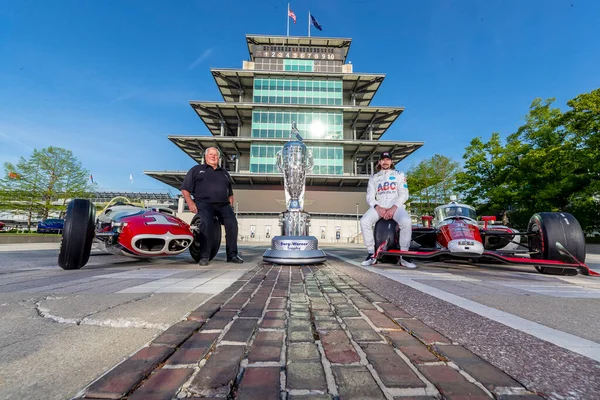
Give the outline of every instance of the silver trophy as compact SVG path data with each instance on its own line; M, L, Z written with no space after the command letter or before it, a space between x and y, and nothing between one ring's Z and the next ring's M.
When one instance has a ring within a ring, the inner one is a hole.
M283 173L284 179L284 187L286 199L286 206L288 210L303 210L304 196L306 175L307 171L311 171L314 165L312 154L306 147L302 141L302 138L296 133L300 140L292 141L288 141L277 154L276 167L279 172ZM297 131L294 123L292 127L292 132Z
M296 140L290 139L277 154L276 167L279 172L283 173L287 210L280 215L281 236L277 236L272 239L272 248L264 253L262 258L266 261L281 264L308 264L324 262L326 258L325 254L322 250L318 250L318 240L313 236L309 236L310 215L303 210L305 188L306 172L313 169L314 163L312 155L303 142L295 123L293 121L291 134L295 136Z

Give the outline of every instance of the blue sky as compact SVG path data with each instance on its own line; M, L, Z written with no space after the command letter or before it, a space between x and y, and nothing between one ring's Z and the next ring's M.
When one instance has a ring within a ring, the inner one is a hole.
M94 177L102 190L168 190L168 186L142 174L144 170L188 170L195 162L167 139L167 135L210 135L189 104L190 100L222 101L209 68L240 68L248 55L244 34L286 35L287 1L254 1L221 0L208 7L208 1L58 0L0 0L0 163L17 161L20 156L28 157L34 148L57 146L72 150ZM477 135L487 140L492 132L500 132L503 137L515 131L522 123L532 99L554 97L561 108L574 96L600 87L600 2L593 0L468 0L380 1L358 0L303 0L290 3L299 20L290 24L290 35L307 36L307 16L309 9L323 27L322 33L312 29L311 36L348 37L353 39L348 59L358 72L386 73L386 77L372 105L405 106L405 111L382 139L423 141L426 145L398 166L403 171L423 159L439 153L461 162L465 147Z

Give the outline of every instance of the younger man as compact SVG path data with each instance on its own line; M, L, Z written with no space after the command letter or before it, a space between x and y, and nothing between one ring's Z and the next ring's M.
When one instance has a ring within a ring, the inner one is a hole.
M400 250L407 251L410 246L412 235L412 225L410 217L405 209L405 203L409 195L406 179L403 173L395 170L391 154L387 152L382 152L376 168L378 172L372 175L369 180L366 198L370 208L363 216L360 221L363 237L368 253L366 260L362 262L363 267L376 264L374 242L373 227L380 218L387 220L393 219L397 222L400 229L399 242ZM417 267L409 258L400 257L398 264L412 269Z

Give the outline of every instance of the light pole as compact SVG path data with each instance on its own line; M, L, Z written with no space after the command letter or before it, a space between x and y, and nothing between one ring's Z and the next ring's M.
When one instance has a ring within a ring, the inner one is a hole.
M356 203L356 239L355 243L357 243L358 245L359 239L359 219L358 215L359 209L359 205L360 204Z

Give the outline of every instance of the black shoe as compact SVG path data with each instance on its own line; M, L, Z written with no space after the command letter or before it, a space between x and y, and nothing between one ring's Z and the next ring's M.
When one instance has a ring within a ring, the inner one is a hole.
M207 258L200 258L199 262L197 263L201 266L205 266L209 264L209 259Z
M243 263L243 259L238 255L235 256L227 259L227 262L236 263Z

